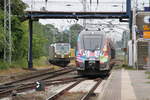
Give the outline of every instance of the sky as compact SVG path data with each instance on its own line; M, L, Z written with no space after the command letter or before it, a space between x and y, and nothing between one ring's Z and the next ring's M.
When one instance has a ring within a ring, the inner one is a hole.
M44 1L46 0L21 0L28 4L29 7L25 10L33 10L39 11L44 7L49 11L84 11L83 9L83 5L82 0L48 0L47 5ZM90 0L86 0L87 1L86 6L86 11L93 11L97 12L99 11L104 12L102 11L109 12L125 12L126 10L126 0L99 0L99 3L97 3L97 0L91 0L93 2L91 3L90 4ZM73 19L40 19L40 22L43 24L52 24L60 30L58 31L62 31L69 28L71 25L77 23L82 25L83 24L83 20L81 19L77 21ZM124 30L116 28L112 33L112 37L115 37L115 40L120 40L122 35L122 33ZM150 0L138 0L137 3L138 1L137 5L138 9L143 9L144 6L148 6ZM119 20L104 20L106 21L100 20L92 20L92 23L97 23L97 24L105 22L105 23L110 22L112 23L123 24L118 21ZM128 25L126 22L126 25L119 25L122 27L126 29L128 29ZM91 20L87 20L87 22L91 23ZM109 30L107 27L106 30ZM113 34L117 34L116 36ZM117 33L115 32L118 31Z
M52 11L83 11L83 5L82 1L84 0L48 0L47 4L45 4L44 0L21 0L23 1L29 5L28 11L29 10L39 10L43 7L46 7L47 10ZM97 5L97 0L91 0L92 2L90 5L90 0L85 0L87 1L86 5L87 11L113 11L111 12L115 11L119 11L120 12L125 11L126 7L126 0L99 0L99 2ZM143 6L147 6L149 4L150 0L137 0L138 4L137 5L138 8L143 8ZM67 6L68 5L70 6Z

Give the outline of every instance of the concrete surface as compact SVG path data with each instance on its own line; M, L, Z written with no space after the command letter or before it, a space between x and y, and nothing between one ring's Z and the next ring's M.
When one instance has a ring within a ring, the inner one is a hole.
M127 70L121 69L119 70L113 70L112 74L111 75L108 79L104 84L106 84L102 86L104 87L98 87L101 91L102 89L101 94L99 90L99 93L97 88L97 91L98 95L97 100L150 100L150 79L147 79L147 75L146 75L144 70Z
M86 92L90 91L90 89L97 83L95 81L91 80L86 80L80 83L76 86L69 90L69 92Z

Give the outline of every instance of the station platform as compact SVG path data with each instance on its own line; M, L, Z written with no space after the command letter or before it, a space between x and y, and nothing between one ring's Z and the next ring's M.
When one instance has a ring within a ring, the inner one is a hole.
M105 83L102 90L104 91L102 92L103 91L99 92L99 94L97 100L150 100L150 79L146 78L148 77L148 75L144 73L146 72L143 70L130 70L121 69L117 70L113 70L112 73L108 79Z

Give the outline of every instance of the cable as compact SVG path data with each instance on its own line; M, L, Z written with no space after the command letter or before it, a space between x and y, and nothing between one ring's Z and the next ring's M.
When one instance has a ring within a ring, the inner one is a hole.
M92 0L90 0L90 5L92 5Z
M96 5L95 11L97 11L98 10L99 0L97 0L97 7Z

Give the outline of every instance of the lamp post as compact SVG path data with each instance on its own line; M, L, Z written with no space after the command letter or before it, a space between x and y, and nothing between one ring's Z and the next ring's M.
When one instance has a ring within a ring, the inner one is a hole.
M137 58L137 54L136 50L137 52L136 47L136 2L137 4L136 0L133 0L133 12L132 19L133 17L132 28L132 39L133 43L132 41L133 45L133 67L136 68L137 66L136 67Z

